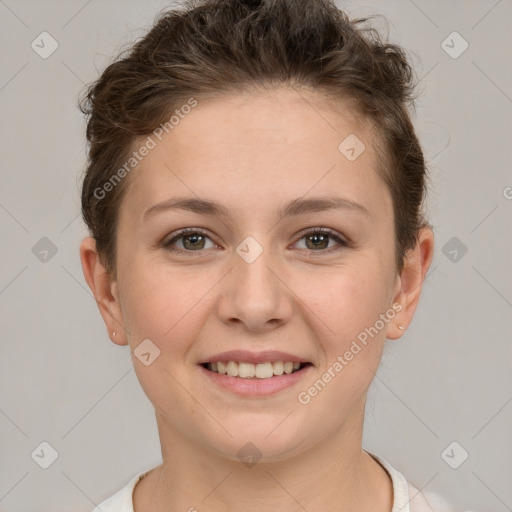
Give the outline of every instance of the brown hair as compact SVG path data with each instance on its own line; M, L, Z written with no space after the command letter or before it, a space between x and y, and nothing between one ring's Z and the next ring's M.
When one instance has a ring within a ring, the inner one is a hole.
M409 116L408 107L413 106L413 73L404 52L399 46L383 42L377 30L363 26L369 18L351 20L330 0L188 0L183 10L170 10L160 13L150 31L106 68L100 78L89 86L79 105L88 120L86 136L89 144L88 161L82 187L82 215L94 239L102 261L109 272L116 277L116 229L119 208L129 180L129 176L110 187L104 187L129 158L135 144L168 120L177 107L198 98L215 97L256 87L293 86L328 94L336 101L350 102L355 112L370 122L377 135L374 145L379 159L380 172L388 187L393 201L397 271L401 270L406 251L415 246L419 229L426 224L420 210L425 194L426 169L422 151Z

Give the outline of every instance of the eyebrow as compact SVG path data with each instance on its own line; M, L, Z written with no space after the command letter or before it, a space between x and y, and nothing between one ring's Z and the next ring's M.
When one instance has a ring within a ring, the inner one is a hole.
M326 197L314 197L306 199L299 198L291 201L282 208L279 208L277 213L279 221L286 217L299 215L316 212L320 212L335 209L340 209L356 213L361 213L371 218L371 215L367 208L356 202L344 198L333 196ZM223 205L217 201L197 198L178 197L169 199L154 205L145 211L142 218L145 220L159 212L171 210L184 210L199 214L223 217L230 217L229 210Z

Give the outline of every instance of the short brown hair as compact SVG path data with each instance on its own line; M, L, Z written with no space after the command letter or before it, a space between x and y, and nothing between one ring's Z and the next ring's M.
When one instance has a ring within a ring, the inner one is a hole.
M365 26L366 18L351 20L330 0L189 0L182 9L164 11L158 15L150 31L106 68L98 80L89 86L78 105L87 118L88 161L82 185L82 215L94 239L102 261L109 272L116 276L116 231L119 207L130 178L124 179L102 198L94 191L103 186L126 161L135 143L167 120L175 108L193 98L216 97L254 87L304 87L353 104L356 114L371 122L378 135L375 146L379 159L380 172L388 187L393 201L396 263L397 270L401 270L406 251L415 246L420 228L427 224L420 213L425 191L426 170L422 151L409 116L408 106L414 107L414 87L413 72L404 51L399 46L384 42L376 30Z

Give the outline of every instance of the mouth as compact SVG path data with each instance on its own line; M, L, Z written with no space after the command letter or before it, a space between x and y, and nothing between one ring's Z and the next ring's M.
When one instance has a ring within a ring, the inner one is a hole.
M202 367L210 372L239 379L270 379L281 376L293 374L302 371L307 367L313 365L308 362L276 361L271 361L256 363L252 363L240 361L218 361L216 362L209 362L201 363Z
M313 375L315 364L304 357L297 354L272 350L259 351L241 350L232 350L216 354L212 354L197 362L198 373L214 386L211 390L222 390L232 394L247 398L263 398L280 394L286 389L290 390L299 385L299 382L305 382Z

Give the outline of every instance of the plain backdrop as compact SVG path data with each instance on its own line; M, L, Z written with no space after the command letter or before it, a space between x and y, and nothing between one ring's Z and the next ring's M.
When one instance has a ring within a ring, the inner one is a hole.
M83 278L78 248L87 231L80 217L79 180L85 161L84 120L75 103L83 85L96 79L122 46L143 35L160 9L171 4L162 1L78 0L0 0L1 65L0 72L1 140L0 222L2 243L0 273L1 346L0 369L0 510L12 512L87 511L125 485L133 475L160 464L160 449L153 408L140 387L133 370L128 347L120 347L110 342L95 302ZM512 388L510 378L512 367L512 236L511 116L512 112L512 2L508 0L413 0L338 2L351 15L383 14L390 24L378 20L374 25L407 50L419 78L421 91L414 122L428 161L431 179L428 214L435 228L436 252L414 321L400 341L389 341L368 399L364 448L385 458L418 487L444 494L459 510L512 511Z

